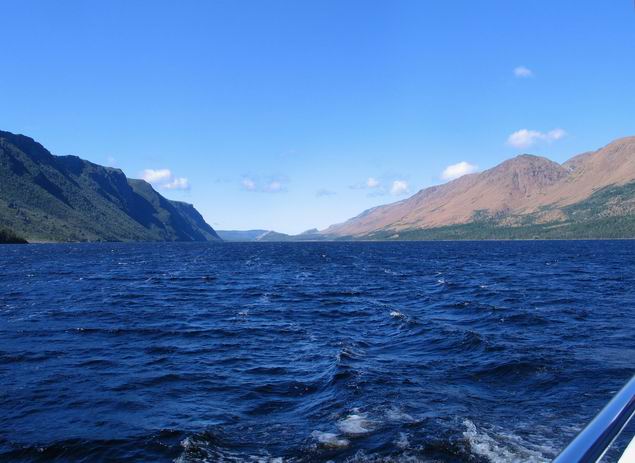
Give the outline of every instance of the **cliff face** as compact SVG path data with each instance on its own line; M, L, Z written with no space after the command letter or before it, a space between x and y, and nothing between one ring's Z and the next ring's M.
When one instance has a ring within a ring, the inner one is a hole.
M206 241L219 239L213 230L193 208L177 205L163 197L144 181L128 179L121 170L98 165L73 156L54 156L40 144L28 137L0 131L0 225L14 231L29 240L58 241Z
M506 161L493 168L480 173L467 175L445 184L424 189L408 199L368 210L344 223L329 227L322 234L333 237L364 237L379 233L385 236L389 233L462 225L487 220L489 225L507 226L564 222L570 219L570 210L574 205L583 203L602 190L611 187L623 187L635 181L635 136L615 141L599 150L577 156L561 165L542 157L524 154ZM629 188L613 190L617 196L613 199L603 196L606 201L620 202L621 206L613 209L615 215L632 215ZM587 214L588 221L594 219Z

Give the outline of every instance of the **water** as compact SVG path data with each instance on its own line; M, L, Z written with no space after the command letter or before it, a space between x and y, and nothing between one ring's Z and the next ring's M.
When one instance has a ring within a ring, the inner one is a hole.
M635 241L589 242L102 244L1 246L0 254L0 460L7 461L346 462L361 461L548 462L635 372Z

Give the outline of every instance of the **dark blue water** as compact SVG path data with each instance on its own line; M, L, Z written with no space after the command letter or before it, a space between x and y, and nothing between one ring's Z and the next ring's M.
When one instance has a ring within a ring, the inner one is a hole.
M513 242L213 244L104 244L0 246L0 461L143 461L212 462L423 461L476 462L549 461L635 372L635 241L596 242Z

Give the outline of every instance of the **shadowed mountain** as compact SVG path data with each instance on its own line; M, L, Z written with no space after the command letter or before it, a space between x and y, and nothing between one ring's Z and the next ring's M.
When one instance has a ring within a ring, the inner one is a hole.
M480 173L466 175L445 184L423 189L408 199L370 209L344 223L332 226L320 233L332 239L476 239L499 238L570 238L635 237L635 137L628 137L613 142L599 150L578 155L561 165L542 157L525 154L506 161L493 168Z
M0 229L0 244L26 244L27 242L25 239L17 235L13 232L9 230L4 229Z
M28 137L0 131L0 226L8 228L31 241L200 241L221 240L191 205L166 199L158 193L146 181L128 179L120 169L101 166L74 156L54 156L40 144Z

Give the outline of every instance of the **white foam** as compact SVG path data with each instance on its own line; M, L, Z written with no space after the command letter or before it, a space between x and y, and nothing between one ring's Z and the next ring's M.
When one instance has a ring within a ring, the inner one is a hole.
M404 315L400 312L396 310L394 310L390 312L390 316L392 317L399 318L404 318Z
M312 432L311 436L315 439L321 444L327 447L338 448L343 448L349 446L349 442L346 438L341 438L338 434L326 432L322 432L316 430Z
M400 432L397 440L395 443L397 447L403 450L404 449L408 448L410 445L409 439L407 434L403 432Z
M386 418L389 420L394 422L413 423L417 421L416 419L407 413L400 409L395 407L392 407L386 411Z
M351 435L360 435L370 432L369 426L370 428L371 422L366 418L368 417L364 414L355 413L348 416L342 420L338 422L338 427L344 434Z
M466 419L463 423L467 429L463 434L470 446L471 451L475 454L486 458L493 463L513 463L517 462L540 463L546 463L552 460L546 457L538 450L529 448L531 445L518 436L510 434L501 435L497 435L498 440L483 431L479 431L474 423ZM540 446L541 450L549 447Z
M237 463L244 463L248 462L259 463L284 463L283 457L271 457L266 450L262 450L261 455L246 455L226 449L216 448L203 439L196 437L186 437L181 443L183 450L180 456L175 459L173 463L206 463L210 462Z
M400 455L394 456L390 456L371 454L367 454L362 450L358 450L353 456L346 459L344 463L439 463L439 460L434 460L422 459L418 456L405 452Z

